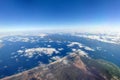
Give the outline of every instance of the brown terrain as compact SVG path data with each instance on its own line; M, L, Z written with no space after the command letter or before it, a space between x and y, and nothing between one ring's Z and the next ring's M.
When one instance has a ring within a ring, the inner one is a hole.
M1 79L2 80L120 80L120 69L116 66L115 65L108 62L107 62L100 60L95 60L88 57L82 56L79 54L74 54L76 53L69 55L63 58L48 65L46 65L40 66L30 70L20 73L19 74L8 77Z

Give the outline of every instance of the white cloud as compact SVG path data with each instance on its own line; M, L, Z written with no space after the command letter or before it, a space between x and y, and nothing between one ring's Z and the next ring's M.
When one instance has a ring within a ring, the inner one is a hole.
M29 42L31 40L27 37L15 36L14 37L10 37L6 39L7 41L14 42Z
M74 45L78 45L80 49L81 48L84 48L86 50L93 51L95 50L91 48L82 44L78 42L72 42L66 46L73 47ZM76 49L72 49L72 51L76 51Z
M35 37L37 36L32 37L26 36L22 35L24 36L15 36L5 37L4 40L12 42L28 42L32 43L40 41L38 40L40 39Z
M37 54L41 56L42 53L47 55L50 56L54 53L58 54L60 52L58 51L54 48L42 48L38 47L40 48L32 48L24 50L18 50L17 52L24 56L29 57L29 58L33 57L34 54Z
M25 47L26 46L21 46L21 49L24 49Z
M72 49L73 52L77 50L76 49Z
M63 64L67 65L69 62L68 60L64 59L62 61Z
M62 59L58 56L55 56L51 58L53 60L57 60Z
M40 33L42 34L37 35L41 37L39 38L43 38L48 35L46 34Z
M78 49L78 50L71 52L70 55L73 55L77 53L78 54L82 56L84 56L88 57L88 54L87 56L88 52L87 54L86 52L81 50L82 49Z
M89 34L85 34L77 35L77 36L91 39L96 40L103 42L116 44L120 44L120 34L114 34L110 33L112 34L91 34L93 35Z
M57 40L56 42L58 43L62 43L62 42Z
M76 51L79 53L79 55L88 57L87 53L79 49L79 50Z
M21 50L16 51L19 53L23 53L25 51Z
M29 42L30 41L29 38L22 38L22 41L25 42Z
M81 49L82 45L82 44L78 42L71 42L71 43L67 45L67 46L71 47L75 45L78 45Z
M59 51L65 50L62 48L58 48Z
M87 46L85 46L84 49L90 51L95 51L95 50Z
M51 45L47 45L47 47L51 47Z

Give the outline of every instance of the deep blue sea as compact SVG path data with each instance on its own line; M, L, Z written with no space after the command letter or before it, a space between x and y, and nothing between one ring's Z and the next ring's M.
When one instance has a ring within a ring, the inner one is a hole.
M72 49L81 49L81 50L86 52L91 57L95 59L103 59L113 63L120 67L120 45L109 43L101 42L99 41L86 38L73 36L67 34L63 35L57 34L52 34L42 38L41 38L37 36L23 36L28 38L36 40L38 40L32 43L28 41L29 42L17 41L11 41L8 39L13 38L16 40L15 36L10 36L3 38L3 43L2 41L3 46L0 49L0 78L2 78L6 76L8 76L24 71L35 67L41 64L46 64L50 63L50 59L51 61L55 61L56 60L51 60L51 58L55 56L59 56L61 58L67 55L68 55L69 52L72 52ZM63 48L63 50L60 50L58 54L53 53L52 55L48 56L47 54L43 54L40 56L37 54L36 54L31 58L25 57L27 56L20 57L17 51L23 49L23 50L26 49L34 48L43 47L47 48L49 44L50 45L52 45L49 47L54 48L57 50L60 48ZM67 46L71 42L78 42L95 50L93 51L87 50L83 48L81 48L77 45L75 45L71 47Z

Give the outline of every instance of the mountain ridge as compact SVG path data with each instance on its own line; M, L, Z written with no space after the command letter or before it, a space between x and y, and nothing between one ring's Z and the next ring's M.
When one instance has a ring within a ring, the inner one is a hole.
M47 65L45 65L39 66L30 70L20 73L19 74L8 77L1 79L2 80L120 80L120 69L116 66L115 65L108 62L102 60L98 60L92 59L89 57L85 55L81 54L77 52L76 53L72 53L65 57L61 59Z

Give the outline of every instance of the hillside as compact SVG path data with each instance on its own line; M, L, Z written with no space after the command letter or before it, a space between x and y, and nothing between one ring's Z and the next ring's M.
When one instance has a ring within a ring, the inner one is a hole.
M95 60L90 58L83 55L77 54L78 53L74 53L72 54L71 54L63 58L48 65L45 65L38 67L35 68L24 72L19 74L4 78L5 79L0 79L3 80L120 80L120 69L115 65L110 63L103 60Z

